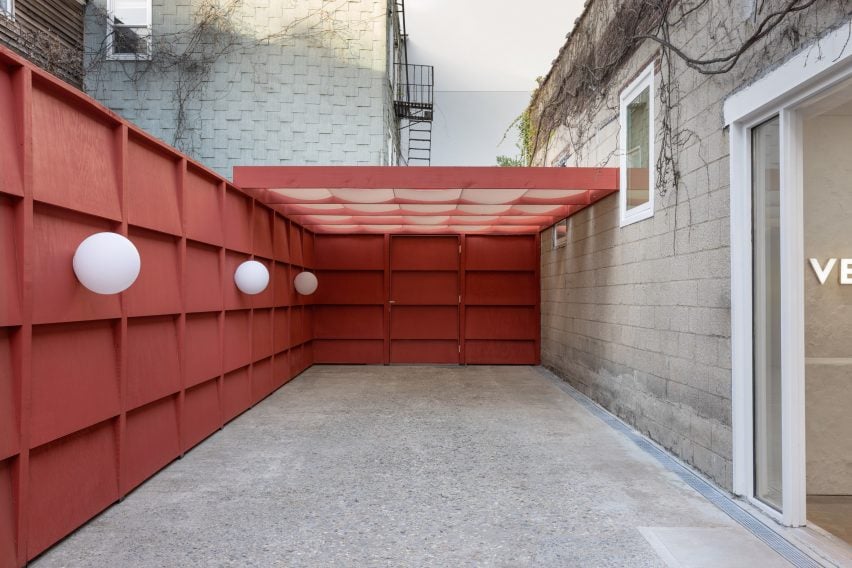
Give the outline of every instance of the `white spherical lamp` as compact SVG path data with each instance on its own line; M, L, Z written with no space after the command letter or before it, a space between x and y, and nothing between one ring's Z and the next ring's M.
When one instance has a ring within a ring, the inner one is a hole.
M257 261L251 260L240 264L236 270L234 276L235 283L238 289L244 293L250 295L258 294L264 291L268 285L269 281L269 273L267 268L261 263Z
M316 276L311 272L305 271L300 273L295 277L294 282L295 287L298 293L302 295L309 295L314 293L318 286L318 281Z
M114 232L102 232L91 235L82 241L77 248L73 258L73 269L78 280L89 290L98 294L117 294L129 288L137 278L141 268L141 259L137 249L129 239Z

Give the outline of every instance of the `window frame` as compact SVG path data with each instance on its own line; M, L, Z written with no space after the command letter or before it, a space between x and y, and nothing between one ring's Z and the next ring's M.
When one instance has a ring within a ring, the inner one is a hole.
M654 166L655 146L655 83L654 78L656 62L651 62L619 95L619 118L620 122L619 137L619 194L620 226L623 227L653 217L655 204L655 170ZM628 106L647 88L649 92L648 103L649 118L648 123L648 158L649 162L648 173L649 198L647 202L627 210L627 160L628 156L627 145L627 114Z
M0 9L0 14L10 19L14 19L15 11L15 0L7 0L8 5L8 9Z
M569 233L570 227L568 222L568 218L560 220L553 224L551 228L552 242L552 248L555 249L559 248L566 247L569 239ZM565 234L564 238L560 243L557 233L557 228L560 224L564 224L565 228Z
M140 53L129 54L127 53L115 53L114 48L114 34L115 26L114 22L115 6L116 0L108 0L107 5L108 18L107 25L107 58L111 60L126 61L147 61L152 59L153 44L152 43L153 33L152 24L153 0L146 0L147 6L147 21L145 25L148 31L147 42L146 40L147 48L144 54ZM120 27L135 28L140 28L144 26L140 25L125 25Z

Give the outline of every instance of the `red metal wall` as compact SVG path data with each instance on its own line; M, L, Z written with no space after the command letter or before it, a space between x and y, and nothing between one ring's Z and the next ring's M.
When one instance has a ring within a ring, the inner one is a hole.
M313 235L278 215L208 171L116 117L86 97L0 49L0 567L22 565L141 483L149 476L312 364L312 301L296 295L290 282L297 272L313 264ZM101 297L82 288L73 274L71 260L77 245L88 235L106 229L129 236L140 252L143 270L127 293ZM271 284L264 293L253 297L239 293L232 282L235 267L253 256L270 268Z
M316 235L287 220L206 169L134 127L86 97L0 48L0 567L22 565L139 485L148 477L314 363L539 363L538 235L463 236ZM91 233L108 230L127 235L141 252L142 272L132 287L120 295L99 296L78 284L70 263L77 245ZM266 291L254 297L239 293L232 280L236 266L252 257L269 267L272 282ZM316 269L320 284L317 293L307 298L296 294L291 281L304 268Z
M317 234L315 238L317 275L320 283L315 299L314 354L316 363L448 363L481 364L538 364L540 351L539 272L539 235L398 236Z

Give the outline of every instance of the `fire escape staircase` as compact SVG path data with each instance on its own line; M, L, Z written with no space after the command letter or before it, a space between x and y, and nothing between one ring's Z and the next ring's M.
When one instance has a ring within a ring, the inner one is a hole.
M393 87L394 108L396 117L399 121L400 143L407 165L431 165L431 155L432 127L434 108L434 66L408 64L407 58L407 35L405 27L404 0L397 0L394 8L398 22L399 36L402 43L401 56L402 62L394 64Z

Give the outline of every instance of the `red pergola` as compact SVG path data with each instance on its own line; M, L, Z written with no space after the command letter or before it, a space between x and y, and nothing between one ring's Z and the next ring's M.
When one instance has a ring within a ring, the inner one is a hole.
M537 233L617 190L619 177L617 168L549 168L338 166L244 166L234 168L234 183L289 218L317 233L390 233L394 234L501 233Z

